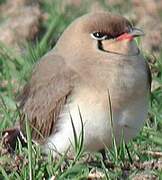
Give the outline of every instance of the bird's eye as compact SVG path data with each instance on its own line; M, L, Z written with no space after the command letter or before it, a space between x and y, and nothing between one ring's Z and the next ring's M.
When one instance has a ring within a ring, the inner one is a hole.
M96 39L97 40L101 40L110 39L114 39L116 38L112 36L112 35L101 32L95 32L91 34L92 38Z
M96 39L97 40L103 40L107 39L108 35L107 37L107 34L100 32L93 32L95 33L91 33L92 38Z

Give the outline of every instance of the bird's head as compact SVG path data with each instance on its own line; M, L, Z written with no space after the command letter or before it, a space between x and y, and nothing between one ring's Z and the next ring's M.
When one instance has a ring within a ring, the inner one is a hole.
M139 51L134 41L134 38L139 36L144 35L143 31L132 26L132 24L125 18L121 16L117 15L113 15L109 13L103 12L97 12L88 14L87 14L75 20L65 31L60 39L58 43L58 48L60 44L61 45L60 49L65 50L65 55L69 54L79 56L78 55L84 56L84 52L91 53L97 52L103 55L109 54L128 55L138 55Z

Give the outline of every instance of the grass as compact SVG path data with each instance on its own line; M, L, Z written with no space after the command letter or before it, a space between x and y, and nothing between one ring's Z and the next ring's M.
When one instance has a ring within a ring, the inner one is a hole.
M161 168L159 167L157 162L160 162L161 154L157 156L156 151L162 153L162 84L162 54L156 59L156 63L151 65L153 73L153 78L154 82L158 82L159 86L155 88L152 92L150 100L149 119L137 137L126 145L123 139L119 148L116 147L114 138L114 148L106 150L107 162L104 162L100 153L89 154L94 161L86 162L87 157L87 153L82 151L83 141L83 132L78 135L73 125L73 129L75 141L74 147L76 154L75 158L71 160L67 159L66 153L58 160L53 160L51 153L47 157L42 154L40 147L31 144L30 130L27 123L27 131L28 147L22 147L20 142L17 145L16 153L11 155L1 152L0 161L0 179L30 179L48 179L55 176L58 179L72 179L79 180L87 179L88 176L93 175L99 176L99 172L103 175L102 179L127 179L125 178L132 179L136 174L143 173L151 174L157 177L162 178ZM0 127L1 131L6 128L12 126L18 119L19 115L15 101L15 98L30 75L30 73L35 62L42 56L52 48L61 33L72 20L87 11L87 6L82 6L78 9L73 7L66 7L63 11L59 11L60 1L54 3L47 1L40 1L42 10L48 12L49 16L48 21L42 23L42 28L43 32L36 42L29 42L26 46L26 52L22 57L4 45L0 43L0 119L1 123ZM113 11L115 7L109 7ZM147 58L153 58L150 54ZM116 9L121 8L119 5ZM84 127L83 122L81 127ZM154 165L150 163L153 161ZM157 163L157 169L155 166ZM103 0L102 3L105 5Z

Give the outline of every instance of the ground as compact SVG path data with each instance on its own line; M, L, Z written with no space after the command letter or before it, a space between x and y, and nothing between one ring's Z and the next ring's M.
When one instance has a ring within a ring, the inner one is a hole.
M54 46L61 33L73 19L87 12L104 9L115 13L119 13L125 16L135 25L143 29L146 34L144 38L139 39L138 43L146 58L149 63L151 70L153 79L148 117L147 121L136 138L131 141L126 145L123 141L118 149L115 144L113 148L106 151L107 160L105 162L100 153L88 154L82 151L81 141L75 148L76 154L73 159L69 159L65 156L60 159L55 160L49 155L48 157L42 154L40 147L31 144L31 139L29 135L28 140L28 146L23 148L19 142L15 152L9 154L1 143L0 148L0 179L29 179L29 177L33 179L119 179L132 179L136 180L145 179L162 179L162 84L162 22L162 0L113 0L88 0L65 0L61 1L57 0L13 0L0 0L0 123L0 131L2 132L5 128L13 126L18 118L18 113L15 98L19 93L30 75L31 70L34 63ZM30 129L27 127L28 134L30 135Z

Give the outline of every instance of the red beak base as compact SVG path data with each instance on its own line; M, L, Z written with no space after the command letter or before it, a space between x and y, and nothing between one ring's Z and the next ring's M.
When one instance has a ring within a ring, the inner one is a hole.
M123 34L118 37L117 36L117 41L121 41L125 40L132 41L134 37L133 36L133 35L126 33Z

